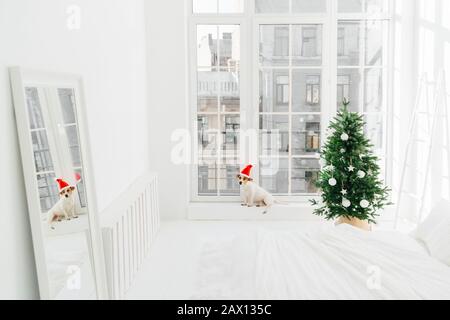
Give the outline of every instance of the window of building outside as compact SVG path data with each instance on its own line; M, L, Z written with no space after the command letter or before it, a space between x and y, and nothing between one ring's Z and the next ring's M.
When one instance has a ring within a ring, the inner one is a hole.
M340 106L344 98L350 101L350 110L362 113L367 123L365 130L383 161L386 147L386 113L388 109L388 66L390 9L387 0L320 0L316 1L300 0L193 0L190 21L192 38L191 54L196 63L190 66L196 81L191 89L194 124L197 140L195 144L197 161L192 172L193 200L208 201L235 200L239 194L239 186L235 177L245 163L240 153L241 133L245 128L257 130L258 143L254 173L257 182L273 194L301 200L317 193L315 185L320 168L318 154L325 139L328 123ZM246 74L247 84L240 81ZM330 41L332 34L336 39Z

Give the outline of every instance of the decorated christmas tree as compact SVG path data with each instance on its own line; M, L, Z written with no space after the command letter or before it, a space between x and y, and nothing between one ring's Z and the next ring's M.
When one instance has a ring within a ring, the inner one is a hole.
M329 137L321 152L321 164L322 168L316 185L321 191L322 201L310 200L315 207L314 213L328 220L340 218L351 219L358 219L370 223L374 223L380 209L389 204L388 197L388 190L379 178L380 170L377 156L372 152L373 146L364 134L364 121L362 115L348 111L348 101L344 100L342 107L328 129Z

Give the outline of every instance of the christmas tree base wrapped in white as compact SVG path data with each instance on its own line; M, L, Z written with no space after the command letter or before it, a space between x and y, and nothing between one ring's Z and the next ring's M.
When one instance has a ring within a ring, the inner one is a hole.
M352 217L350 218L344 217L340 217L335 223L335 225L347 224L357 228L361 229L365 231L372 231L372 227L371 226L367 220L363 220L356 218Z

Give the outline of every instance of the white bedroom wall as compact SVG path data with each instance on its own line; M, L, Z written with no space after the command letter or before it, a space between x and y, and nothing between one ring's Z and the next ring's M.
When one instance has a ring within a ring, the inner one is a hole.
M172 148L175 144L171 139L172 133L179 129L188 131L188 104L186 96L186 58L185 34L186 30L185 9L185 1L175 0L167 0L163 1L146 1L148 66L149 80L148 86L150 110L150 150L152 150L150 157L151 166L159 175L160 208L162 219L182 219L186 217L186 208L189 198L187 169L186 165L178 165L172 162L171 156Z
M82 75L84 79L93 154L97 194L100 211L104 208L131 183L140 175L149 168L148 155L148 111L146 99L146 44L144 14L144 0L0 0L0 129L0 258L0 299L32 299L38 296L33 254L21 165L8 73L8 67L17 65L45 70L77 73ZM78 5L81 10L81 29L72 31L67 28L67 9L71 5Z

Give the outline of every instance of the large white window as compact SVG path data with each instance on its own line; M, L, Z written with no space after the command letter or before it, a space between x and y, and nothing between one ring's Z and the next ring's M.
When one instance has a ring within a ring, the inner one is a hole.
M387 133L386 117L389 101L389 3L385 0L193 0L190 10L190 55L192 128L195 133L194 143L196 162L192 169L192 201L238 200L239 190L235 177L241 167L251 161L254 166L253 174L258 183L274 194L300 200L308 198L317 193L315 184L320 168L317 156L325 139L326 127L345 97L351 102L351 110L363 113L367 123L366 130L380 156L384 159ZM256 148L246 148L249 129L255 131Z

